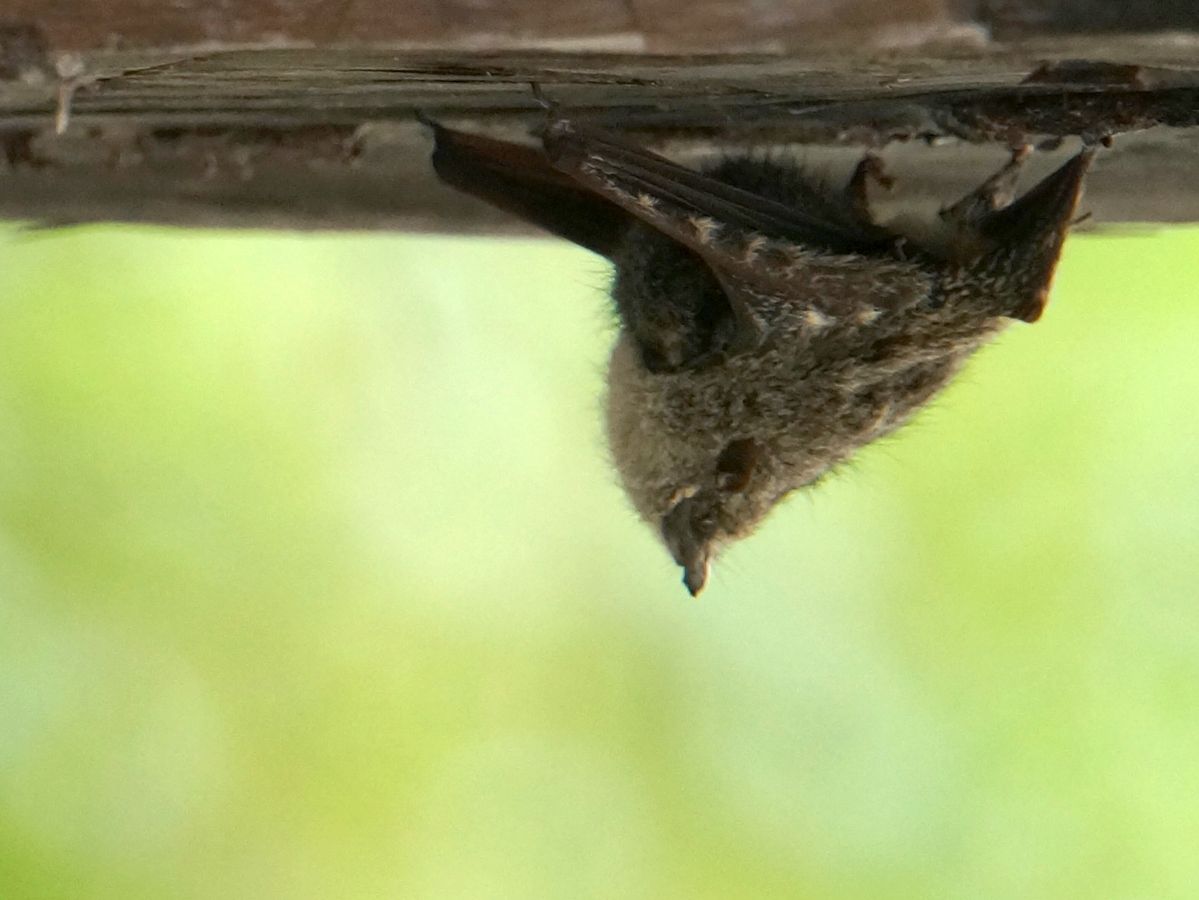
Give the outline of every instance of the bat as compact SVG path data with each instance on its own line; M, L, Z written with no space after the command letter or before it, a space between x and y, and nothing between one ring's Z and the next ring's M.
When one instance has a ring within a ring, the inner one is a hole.
M1015 200L1015 185L1027 149L1023 148L979 187L926 221L908 217L880 225L869 208L868 183L888 180L877 157L866 155L843 189L832 189L784 159L729 158L697 171L550 109L538 148L452 130L430 121L435 137L433 168L444 182L611 260L615 270L612 293L621 326L607 372L606 411L610 453L633 508L661 537L693 597L705 586L711 562L722 548L750 533L785 496L813 483L859 448L897 429L947 384L969 356L1013 320L1036 321L1045 307L1053 274L1095 152L1090 145Z

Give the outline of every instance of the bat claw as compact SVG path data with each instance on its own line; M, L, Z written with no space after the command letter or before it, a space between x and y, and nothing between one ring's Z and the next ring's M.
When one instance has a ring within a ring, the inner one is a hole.
M860 171L863 179L868 177L886 190L891 190L894 186L894 177L889 174L882 158L874 153L867 153L859 163L855 175Z
M530 80L529 85L533 97L539 106L553 117L558 116L559 105L547 97L538 82Z
M1080 135L1083 145L1084 150L1088 150L1098 146L1109 149L1114 145L1114 136L1111 132L1105 131L1099 133L1085 132Z
M430 116L424 109L415 109L414 115L418 122L426 126L435 130L442 128L441 124Z
M856 166L845 191L848 201L853 212L863 223L876 224L870 205L868 190L868 182L872 180L885 190L890 191L894 185L894 178L887 173L883 159L873 153L867 153Z

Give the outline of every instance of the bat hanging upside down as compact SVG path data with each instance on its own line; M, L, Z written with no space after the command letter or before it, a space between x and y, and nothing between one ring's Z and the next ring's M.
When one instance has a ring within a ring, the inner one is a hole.
M616 268L612 292L622 325L607 372L607 425L612 456L631 503L665 542L693 596L705 585L711 560L721 547L748 534L785 495L815 481L862 446L898 428L947 383L968 357L1012 319L1038 319L1094 150L1089 146L1012 203L1022 151L982 185L929 222L876 223L867 203L867 181L885 178L877 158L866 156L843 191L831 190L785 161L732 158L700 171L688 169L621 139L550 112L539 149L450 130L431 122L435 133L434 167L444 182L610 259Z

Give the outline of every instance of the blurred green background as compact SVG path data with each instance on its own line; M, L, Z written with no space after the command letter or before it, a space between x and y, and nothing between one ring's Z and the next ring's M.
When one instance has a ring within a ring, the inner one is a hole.
M689 600L667 555L628 509L605 458L598 402L612 326L601 263L560 243L377 236L276 236L108 228L0 234L0 896L7 898L673 897L950 898L1192 898L1199 881L1199 302L1199 230L1075 237L1068 244L1048 313L1037 326L1013 326L917 422L774 515L760 533L724 556L701 600Z

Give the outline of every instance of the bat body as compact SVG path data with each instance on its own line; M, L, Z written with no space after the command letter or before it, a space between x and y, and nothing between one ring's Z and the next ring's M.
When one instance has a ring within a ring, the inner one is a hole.
M609 446L626 492L639 514L659 533L695 595L706 581L710 561L721 547L751 532L787 493L814 482L858 448L900 426L946 384L969 355L1013 319L1035 321L1046 303L1048 287L1094 151L1087 148L1012 203L1021 155L931 222L885 227L873 221L866 198L867 180L884 177L876 159L863 159L844 191L831 191L785 162L734 158L697 173L609 134L551 115L540 150L436 127L435 168L443 180L611 259L615 267L613 297L622 323L608 372L607 407Z

